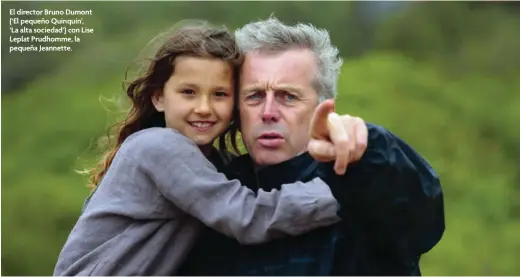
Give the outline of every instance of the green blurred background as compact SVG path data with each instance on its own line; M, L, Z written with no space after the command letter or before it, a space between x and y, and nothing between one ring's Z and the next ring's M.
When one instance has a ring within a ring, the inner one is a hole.
M84 199L88 194L86 179L74 172L93 162L99 153L96 143L118 117L113 100L123 99L124 93L121 86L126 68L151 39L181 19L200 18L235 28L255 19L265 19L272 13L287 23L308 22L330 31L333 43L339 46L345 62L341 75L337 108L339 112L357 115L368 121L385 126L411 144L430 161L440 175L445 194L446 231L442 240L421 262L424 275L520 275L520 203L520 123L520 6L518 2L244 2L2 2L2 9L2 203L2 275L51 275L59 252L78 216ZM84 16L85 25L95 29L95 34L82 36L82 41L69 53L9 53L8 12L9 8L92 9L93 16Z

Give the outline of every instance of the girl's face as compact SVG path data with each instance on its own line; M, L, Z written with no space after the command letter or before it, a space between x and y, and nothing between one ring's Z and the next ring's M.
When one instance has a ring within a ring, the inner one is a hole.
M160 112L164 112L165 116L166 126L178 130L200 146L212 144L214 139L224 132L231 122L234 104L233 70L230 64L224 60L186 56L176 57L174 72L164 86L163 92L153 97L152 101L156 109Z

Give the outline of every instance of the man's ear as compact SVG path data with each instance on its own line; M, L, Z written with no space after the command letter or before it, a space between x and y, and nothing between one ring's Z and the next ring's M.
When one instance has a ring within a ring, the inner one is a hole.
M163 93L161 90L157 90L152 96L152 102L155 108L158 112L164 112L164 98Z

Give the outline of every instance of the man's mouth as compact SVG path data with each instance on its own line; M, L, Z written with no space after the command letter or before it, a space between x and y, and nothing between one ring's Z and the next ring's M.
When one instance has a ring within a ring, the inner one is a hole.
M189 121L188 123L198 131L201 132L209 130L212 127L217 123L213 121Z
M279 147L283 144L285 140L283 136L281 134L274 132L265 132L267 133L262 133L257 139L259 143L262 147L269 148L275 148Z

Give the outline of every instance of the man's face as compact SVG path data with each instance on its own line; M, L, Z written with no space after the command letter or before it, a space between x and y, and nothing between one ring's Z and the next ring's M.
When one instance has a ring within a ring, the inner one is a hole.
M240 82L239 105L242 137L246 148L257 166L270 165L282 162L292 158L305 151L309 140L309 127L311 118L318 103L317 93L312 84L317 71L317 66L314 54L309 49L294 49L281 52L253 52L246 55L241 71Z

